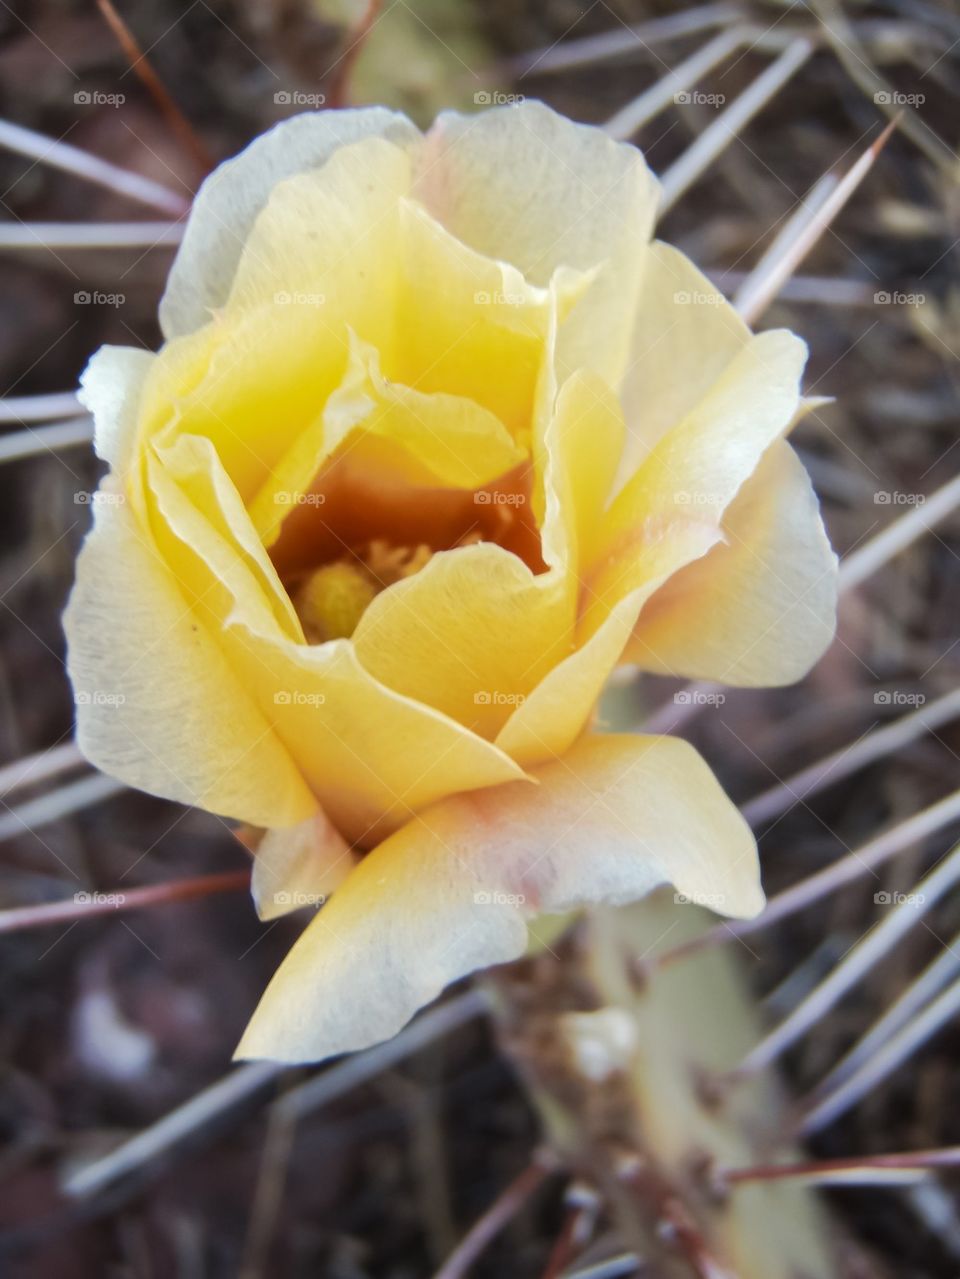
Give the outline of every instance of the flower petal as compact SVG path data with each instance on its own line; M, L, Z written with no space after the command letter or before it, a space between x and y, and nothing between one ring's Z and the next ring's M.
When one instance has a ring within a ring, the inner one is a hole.
M582 565L589 559L596 531L612 491L624 444L625 426L617 397L598 376L582 369L570 376L557 393L553 412L547 418L541 462L545 491L543 520L544 560L550 564L562 564L569 559L572 572L579 577Z
M103 346L90 359L80 379L79 401L94 415L94 446L97 456L108 463L114 470L123 472L129 465L136 438L139 407L144 382L156 357L150 352L132 347Z
M181 431L209 436L245 502L252 502L286 453L318 419L329 395L339 384L347 367L350 329L377 346L392 347L399 285L400 207L410 183L410 160L404 151L380 138L369 138L340 149L321 170L300 174L277 184L253 224L237 260L229 294L209 324L167 345L158 356L158 375L151 380L148 405L163 405L168 416L174 409Z
M156 486L161 473L176 482L178 492L198 510L202 510L216 534L220 557L218 575L225 581L232 576L234 561L243 568L246 591L235 577L233 610L243 609L243 600L249 596L251 618L259 615L261 607L265 604L286 635L296 641L303 641L303 630L293 605L235 487L231 482L212 443L207 437L170 432L155 439L152 456L148 456L146 472Z
M556 306L564 311L588 283L583 274L564 269L549 288L532 285L510 264L485 256L462 242L414 201L404 201L401 210L403 241L401 256L402 287L394 353L383 353L386 377L425 392L444 391L467 397L490 410L517 436L529 429L547 337Z
M792 683L804 675L828 647L834 634L837 587L837 558L831 548L820 517L818 502L805 469L789 444L779 440L772 445L727 512L723 523L726 541L675 575L651 598L641 614L625 658L647 670L741 686L771 686Z
M747 325L718 289L680 250L659 241L653 243L644 258L644 272L632 341L630 362L620 391L629 432L621 476L627 479L665 433L683 419L710 390L752 336Z
M786 330L773 330L752 337L733 358L707 392L681 420L659 438L607 511L597 542L594 561L584 576L590 592L581 625L585 633L591 633L617 600L651 578L648 560L660 542L702 530L705 543L718 539L724 511L757 466L765 450L792 423L800 400L799 381L806 356L806 344Z
M325 814L321 812L292 828L266 830L255 846L251 890L259 918L268 921L308 905L319 906L346 878L355 864L356 856Z
M286 178L322 167L338 149L367 137L382 137L406 149L418 145L421 135L405 116L382 108L310 112L285 121L251 143L242 153L219 167L205 180L195 199L183 241L176 256L161 305L161 326L167 339L194 331L207 322L211 311L224 305L230 292L238 262L254 222L276 184Z
M496 545L472 546L434 557L417 575L383 593L370 605L354 636L361 662L386 684L437 707L487 737L493 737L522 712L523 704L571 653L581 556L606 501L617 467L624 429L615 396L596 375L581 371L567 379L553 407L548 363L541 381L535 434L538 469L542 477L542 552L549 569L538 574ZM582 729L588 706L571 734L565 732L569 721L564 714L563 747ZM536 732L555 737L538 713ZM627 623L620 647L628 636L636 613Z
M95 524L80 553L75 584L64 619L68 643L68 668L77 703L77 732L80 749L97 767L136 788L258 825L290 826L316 812L317 804L291 757L210 634L196 620L166 562L133 517L122 491L108 478L95 502Z
M325 445L331 451L344 443L355 429L372 434L401 449L422 468L422 483L461 488L476 489L491 483L523 462L525 454L494 414L469 397L440 391L427 393L388 379L383 375L377 350L355 338L351 344L351 365L343 382L332 395L323 412L326 423Z
M360 662L373 676L398 692L434 707L483 736L492 738L520 701L572 647L573 610L560 573L534 574L517 556L497 545L483 543L436 554L419 572L381 592L367 608L353 637Z
M227 535L230 515L218 505L221 493L214 479L209 482L200 508L156 456L149 469L155 537L193 610L194 624L217 636L232 670L287 748L330 819L350 842L372 843L407 820L415 809L466 788L492 785L524 775L504 752L435 710L384 686L362 667L349 640L309 646L290 634L271 605L254 562L241 551L242 537ZM232 815L260 825L292 825L290 821L257 822L240 809ZM210 451L204 455L216 472L216 456ZM201 480L192 476L194 490Z
M264 545L273 547L281 533L296 537L293 507L326 505L338 478L343 480L347 455L352 476L362 476L364 487L375 492L377 478L424 491L418 501L436 499L438 486L471 490L491 483L520 464L525 455L496 416L472 400L440 392L428 394L386 379L381 372L378 352L351 332L349 364L342 382L330 396L317 420L297 437L276 464L250 504L250 515ZM328 520L313 520L312 555L316 556L322 545L321 532L335 547L336 512ZM354 492L349 499L356 508L364 504Z
M405 149L373 136L338 149L321 170L298 174L276 185L253 225L237 266L224 313L266 306L315 308L340 346L346 341L345 322L364 339L381 350L390 348L396 321L402 207L412 181L411 160Z
M365 1047L394 1035L414 1013L450 983L476 969L516 958L525 951L528 918L598 902L619 904L641 897L662 883L672 883L685 896L733 915L753 915L763 906L755 847L750 831L695 750L680 739L631 736L597 736L580 741L563 759L536 770L539 787L522 782L451 798L422 813L367 856L304 932L271 982L239 1046L238 1056L305 1062Z
M382 684L361 665L349 640L308 647L283 641L272 642L239 624L229 628L235 662L244 673L281 739L285 741L329 816L351 842L367 848L406 821L414 811L454 792L494 785L522 775L522 770L503 752L453 719Z
M596 128L573 123L538 102L529 101L468 116L446 111L436 119L419 153L416 192L430 210L453 234L481 253L510 263L535 285L546 286L559 265L600 272L562 330L559 359L562 376L578 368L591 368L616 387L626 365L642 265L656 212L658 187L637 148L614 142Z

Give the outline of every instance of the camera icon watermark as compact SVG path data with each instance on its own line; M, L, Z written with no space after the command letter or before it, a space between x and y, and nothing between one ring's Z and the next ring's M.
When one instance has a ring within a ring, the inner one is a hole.
M926 499L925 495L921 493L908 493L897 491L878 490L874 494L874 504L881 505L908 506L913 505L918 506L923 505Z
M126 703L126 695L119 693L98 689L96 690L78 690L75 694L75 703L79 706L86 705L91 706L120 707Z
M874 293L873 300L875 305L892 305L918 307L924 305L926 301L926 295L921 292L905 292L897 290L891 291L881 290Z
M684 689L675 693L673 697L674 704L679 705L708 706L720 707L727 701L726 696L723 692L704 689Z
M873 895L873 902L878 905L891 905L898 906L903 905L918 906L923 905L926 899L923 893L904 893L897 891L879 891Z
M474 104L478 106L505 105L511 105L522 103L525 99L525 94L509 93L493 90L478 90L473 96Z
M327 899L325 894L311 894L300 891L292 891L280 890L273 895L273 900L276 905L297 909L309 906L315 908L324 905Z
M322 493L287 490L279 490L274 495L273 500L276 505L286 505L319 507L326 503L326 495Z
M677 490L673 496L673 500L676 505L709 507L723 505L724 499L721 494L701 491Z
M276 690L273 697L274 704L280 706L299 706L318 707L324 705L326 699L324 694L297 690Z
M282 90L274 93L273 100L276 105L304 107L315 109L322 108L326 102L326 95L319 93L310 93L297 90Z
M74 903L81 906L85 905L104 906L116 908L120 907L127 901L124 893L106 893L95 891L88 891L80 890L73 895Z
M875 93L873 99L876 105L885 106L901 106L918 107L923 105L927 97L921 93L908 94L893 90L882 90Z
M126 303L126 296L122 293L109 293L96 290L92 291L81 290L74 293L73 298L74 305L88 305L120 307Z
M73 100L76 105L87 106L103 106L120 107L126 102L126 96L122 93L107 93L96 90L77 90L73 96Z
M512 506L517 507L525 504L526 500L525 494L492 490L480 490L474 493L474 504L481 505L504 506Z
M280 306L321 307L326 304L326 295L318 292L305 292L297 291L291 292L283 290L275 293L273 299L274 304Z
M515 707L522 706L526 700L525 695L518 693L512 693L495 690L479 690L474 695L474 705L481 705L506 706Z
M717 292L691 290L679 290L673 293L673 300L676 305L722 306L725 300L721 294Z
M675 891L673 897L675 904L686 904L695 905L718 911L722 910L726 901L726 895L721 893L699 893L687 894Z
M80 490L74 493L73 501L75 505L116 506L125 504L126 500L125 494L109 490L100 489L93 491Z
M690 105L709 106L717 109L726 103L726 95L718 93L705 93L695 90L689 91L679 91L673 95L673 101L675 105Z
M918 707L923 706L927 700L926 694L901 690L879 690L873 694L874 704L880 706L895 706Z
M524 894L516 894L493 890L479 890L473 893L473 902L478 905L503 905L515 907L524 905L526 898Z
M474 292L474 305L494 305L520 307L524 301L524 294L500 291L491 292L484 290Z

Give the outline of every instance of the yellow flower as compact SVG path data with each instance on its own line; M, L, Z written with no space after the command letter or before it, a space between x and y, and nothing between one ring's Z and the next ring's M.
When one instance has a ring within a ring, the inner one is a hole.
M630 901L662 883L735 916L761 907L754 840L695 750L677 739L587 732L596 699L615 664L742 685L785 683L803 675L832 637L836 569L810 485L784 436L798 412L805 345L786 330L754 335L682 253L651 240L658 190L639 153L531 102L469 117L444 114L424 137L404 118L380 109L307 114L280 125L211 175L198 196L160 310L166 345L157 353L103 348L82 379L100 454L110 464L66 619L81 747L99 767L133 785L265 829L254 862L254 894L265 918L333 895L302 935L266 992L241 1045L241 1054L311 1060L385 1039L454 978L523 953L529 917L586 903Z

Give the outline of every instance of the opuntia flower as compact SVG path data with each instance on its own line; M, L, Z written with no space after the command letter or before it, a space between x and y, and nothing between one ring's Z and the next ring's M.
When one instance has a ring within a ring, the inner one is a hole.
M531 102L470 115L442 114L426 135L388 110L325 111L288 119L213 173L199 192L161 304L162 349L102 348L83 375L82 399L94 414L97 452L108 464L66 619L80 746L93 763L130 785L256 827L253 889L262 916L319 906L253 1014L240 1055L310 1061L386 1039L453 979L524 953L530 920L592 903L626 903L663 884L731 916L751 915L763 905L754 840L696 750L677 738L596 732L595 703L615 666L739 685L783 684L803 675L832 638L836 571L810 482L784 437L800 411L804 342L783 329L755 335L683 253L651 240L659 191L639 152Z

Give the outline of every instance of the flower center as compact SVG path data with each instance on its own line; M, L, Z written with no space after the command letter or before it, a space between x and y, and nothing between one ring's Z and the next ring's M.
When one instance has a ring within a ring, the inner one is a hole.
M496 483L476 491L425 487L359 462L357 450L325 467L304 499L293 505L269 553L301 621L307 642L313 644L352 636L363 614L377 594L422 569L434 553L466 547L479 542L492 542L517 555L535 572L544 571L538 530L530 507L530 470L524 466L501 477Z
M379 592L397 581L414 574L427 563L433 553L427 545L421 543L415 547L396 547L381 539L374 539L359 554L346 556L308 572L292 592L292 601L303 626L307 643L321 643L334 639L351 637L365 610Z

